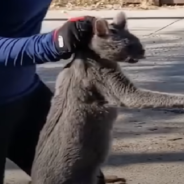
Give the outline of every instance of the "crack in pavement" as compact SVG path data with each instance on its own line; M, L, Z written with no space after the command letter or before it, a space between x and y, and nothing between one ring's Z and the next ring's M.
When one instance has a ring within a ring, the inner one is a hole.
M157 33L162 30L163 30L168 27L176 23L177 22L178 22L184 19L183 17L182 19L178 19L164 26L149 34L147 35L143 35L146 36L151 36Z

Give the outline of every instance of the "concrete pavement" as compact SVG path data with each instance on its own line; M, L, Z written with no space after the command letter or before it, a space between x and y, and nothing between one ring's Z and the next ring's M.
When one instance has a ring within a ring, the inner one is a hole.
M130 18L129 25L132 29L133 28L141 29L143 31L142 34L144 34L144 32L152 32L158 29L168 25L184 17L184 8L171 9L167 9L161 8L163 9L157 10L142 11L140 10L123 10L126 14L128 18L129 20ZM95 10L89 11L85 10L79 11L75 11L53 10L48 12L45 18L44 25L42 29L43 32L46 32L60 25L69 18L77 16L85 15L89 15L102 17L107 18L110 20L116 15L116 13L120 11L121 10L107 10L93 11Z
M5 180L5 184L30 184L31 180L29 176L25 173L16 165L11 161L8 158L7 161L6 165Z
M174 18L183 17L184 15L184 9L182 6L181 8L177 7L178 8L160 8L156 10L139 10L131 9L131 10L126 8L122 9L127 15L128 18L133 19L150 19L150 17L155 18L162 18L166 19L168 18L172 19ZM46 20L49 19L66 19L70 17L73 17L83 15L90 15L102 17L109 18L111 19L118 11L122 11L120 10L102 10L104 9L98 10L80 10L82 11L77 10L73 10L71 11L66 9L63 9L59 10L49 10L45 18Z
M183 184L184 182L184 131L184 113L179 111L165 110L141 110L141 111L121 109L119 115L117 122L115 123L114 132L113 148L108 160L104 167L105 174L111 174L121 176L127 178L127 184ZM184 16L184 9L167 10L163 10L135 11L126 10L128 17L133 17L128 22L128 26L131 31L139 36L147 49L147 58L134 65L122 64L122 68L125 74L138 86L148 89L174 93L184 93L184 30L184 20L180 18ZM118 11L103 11L79 12L75 11L71 12L63 13L63 11L49 11L46 17L48 20L43 22L42 32L47 32L62 24L63 20L53 21L59 18L67 18L78 15L90 14L100 16L100 14L106 17L113 17ZM40 65L38 65L38 72L44 81L53 86L56 76L62 69L62 62ZM10 162L7 166L7 183L27 184L30 181L25 173L21 173L19 169L12 169ZM156 17L149 20L143 17ZM135 17L143 18L138 20Z

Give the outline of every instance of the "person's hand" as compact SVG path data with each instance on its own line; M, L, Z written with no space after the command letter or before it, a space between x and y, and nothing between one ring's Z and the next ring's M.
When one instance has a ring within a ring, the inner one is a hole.
M76 50L88 45L91 38L93 34L93 22L95 19L95 17L87 16L83 16L85 17L78 17L70 19L61 27L58 29L54 31L54 41L57 49L61 54L62 59L68 59Z

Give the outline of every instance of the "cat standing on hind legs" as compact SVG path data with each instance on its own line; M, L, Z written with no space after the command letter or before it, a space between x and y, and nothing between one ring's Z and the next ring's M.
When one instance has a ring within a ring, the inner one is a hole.
M110 143L112 127L117 115L117 110L114 105L119 103L116 97L110 91L103 81L102 71L108 69L115 70L117 66L116 61L125 61L133 63L137 61L143 55L144 51L141 44L137 38L125 29L126 20L123 13L119 13L112 25L107 23L104 19L97 19L94 23L94 35L89 46L76 52L73 62L68 65L59 75L56 82L56 91L52 101L52 105L45 125L40 135L32 171L32 184L77 184L81 183L88 184L95 184L100 182L97 179L101 166L104 162L108 154ZM127 46L127 39L130 39L132 47L137 49L132 52ZM123 36L120 32L124 32ZM103 178L101 183L104 183Z
M56 90L46 124L41 132L36 152L32 173L33 184L73 184L84 183L93 184L97 184L97 176L103 163L107 157L113 123L116 117L116 110L115 105L119 105L123 104L127 107L132 108L178 107L184 108L184 95L170 94L151 91L137 88L123 73L117 62L122 61L133 63L137 62L140 58L144 56L144 50L138 38L131 34L127 28L123 13L119 13L113 23L109 24L103 19L96 20L94 24L94 29L95 33L89 46L76 52L74 60L61 72L56 81Z

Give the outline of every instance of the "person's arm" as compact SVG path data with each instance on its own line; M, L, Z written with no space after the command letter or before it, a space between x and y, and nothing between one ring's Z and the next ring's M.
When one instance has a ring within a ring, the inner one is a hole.
M28 37L20 38L8 38L0 37L0 66L23 66L37 64L41 64L41 63L58 61L61 59L68 59L75 50L77 48L88 43L92 35L92 23L93 17L85 16L87 17L81 17L68 20L63 26L56 30L52 32L44 34L40 34Z
M53 32L50 33L34 35L34 36L22 38L6 38L0 37L0 66L4 65L5 66L19 66L24 65L22 66L28 65L44 63L44 62L57 61L61 59L62 57L62 53L59 54L56 48L55 44L53 40Z

